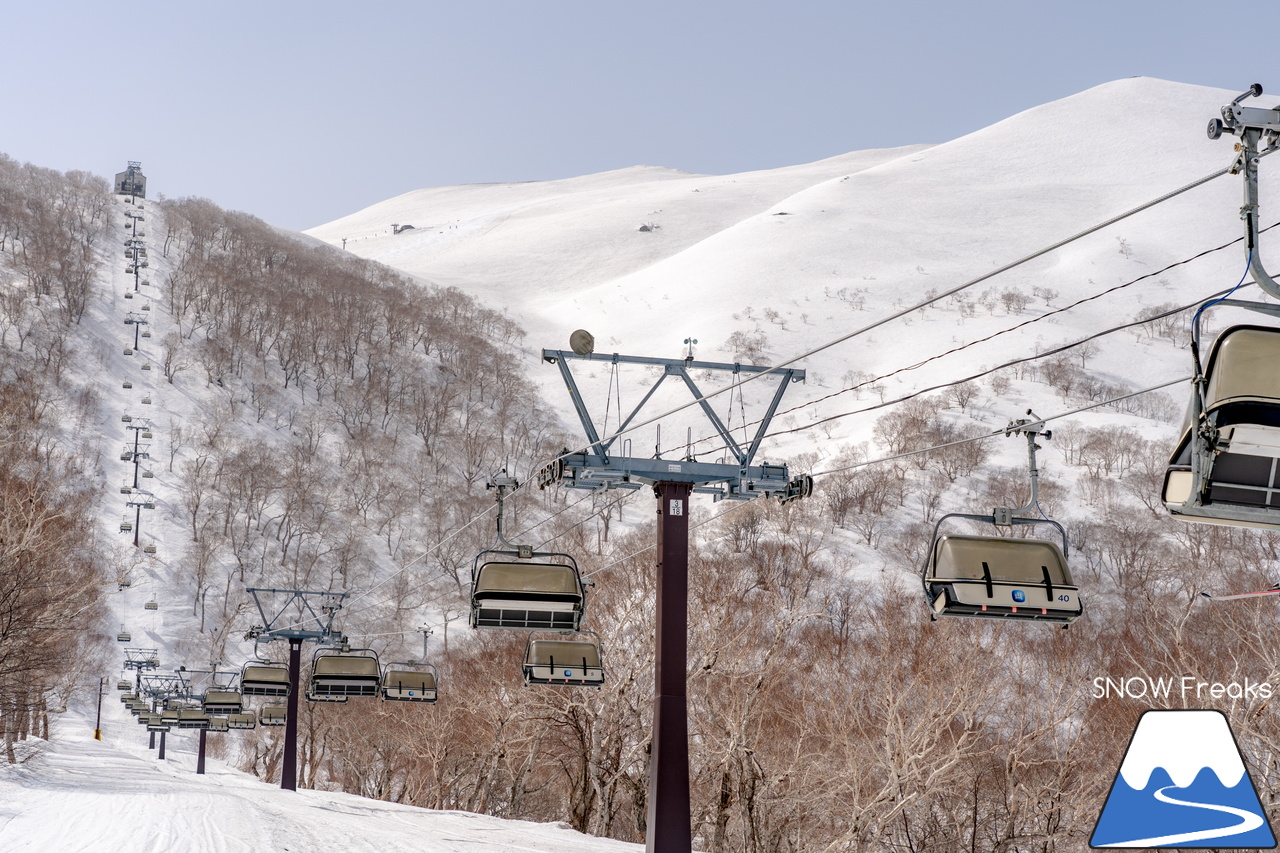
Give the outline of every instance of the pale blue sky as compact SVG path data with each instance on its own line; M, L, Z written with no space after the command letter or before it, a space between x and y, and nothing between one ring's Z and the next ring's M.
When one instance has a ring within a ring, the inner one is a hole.
M414 188L462 183L552 179L645 163L714 174L798 164L854 150L951 139L1033 106L1118 78L1141 75L1241 91L1255 81L1280 94L1273 54L1280 6L1265 1L1231 13L1220 4L1166 0L1044 2L701 2L574 0L534 2L284 2L29 2L0 10L0 152L44 166L112 174L132 159L142 161L152 194L203 196L285 227L309 228ZM1135 139L1135 156L1152 144Z

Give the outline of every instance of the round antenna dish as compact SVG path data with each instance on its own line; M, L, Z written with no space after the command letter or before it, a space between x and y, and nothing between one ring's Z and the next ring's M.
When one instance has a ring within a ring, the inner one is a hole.
M580 329L573 332L570 336L569 344L573 352L580 355L588 355L594 352L594 339L593 335L585 330Z

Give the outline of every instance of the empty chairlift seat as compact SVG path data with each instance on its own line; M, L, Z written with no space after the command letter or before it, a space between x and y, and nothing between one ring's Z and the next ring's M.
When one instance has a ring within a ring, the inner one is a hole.
M553 563L486 562L473 573L470 625L480 628L544 629L576 632L580 626L584 607L584 593L581 579L576 565Z
M126 643L131 642L131 633L123 631L117 634L117 641L119 642Z
M180 729L208 729L210 726L210 716L205 713L201 708L183 708L178 710L178 715L176 723L176 727Z
M215 715L238 714L242 711L243 702L241 693L237 691L225 690L208 690L205 695L203 701L203 708L206 714Z
M1170 459L1163 485L1163 500L1170 513L1184 520L1280 529L1280 370L1280 329L1255 326L1234 326L1220 334L1211 348L1204 372L1206 380L1203 410L1197 419L1198 400L1192 400L1178 445ZM1197 476L1194 463L1196 455L1201 466Z
M277 727L286 725L287 717L287 708L284 706L267 706L262 708L259 714L259 724L265 727Z
M213 732L226 732L229 728L229 720L225 717L214 716L209 718L209 722L208 731Z
M436 702L438 690L438 677L434 667L424 666L411 668L401 664L389 664L382 677L381 696L386 701L406 701L432 703Z
M557 685L562 686L600 686L604 680L600 646L598 638L590 632L584 632L573 639L536 639L531 635L527 643L522 667L525 684Z
M934 540L925 572L925 587L934 615L1018 619L1069 623L1082 613L1078 587L1073 583L1063 550L1055 543L1043 540L959 535L941 535Z
M152 611L158 610L158 603L155 599L151 599L144 603L144 609Z
M312 672L307 693L319 700L348 697L375 697L379 695L381 673L377 656L370 650L341 651L318 649L313 660Z
M133 683L130 681L121 679L117 683L117 690L124 691L129 691L133 687ZM123 696L121 701L128 701Z
M256 715L251 711L235 714L229 714L226 719L228 728L235 730L246 730L256 728L257 719Z
M245 696L285 697L289 695L290 685L288 668L284 665L260 662L246 664L242 669L240 681L240 693Z

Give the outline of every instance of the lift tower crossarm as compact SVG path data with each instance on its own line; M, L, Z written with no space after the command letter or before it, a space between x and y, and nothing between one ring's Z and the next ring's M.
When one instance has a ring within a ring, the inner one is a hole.
M698 488L699 491L712 491L724 497L739 497L759 486L763 492L781 492L788 484L785 466L751 466L788 384L805 380L805 370L797 369L680 359L621 355L581 354L570 351L543 349L543 361L557 365L568 389L588 442L584 453L569 454L563 461L564 468L572 473L573 486L591 488L610 485L635 487L633 482L679 481L699 485L710 483L731 483L727 490ZM618 437L626 431L668 375L679 377L734 459L734 465L700 462L692 458L676 461L657 459L611 457L609 450ZM569 359L662 367L663 372L610 438L602 440L591 418L568 363ZM780 383L750 443L744 449L732 436L723 421L712 408L704 395L689 372L694 369L742 374L777 373Z

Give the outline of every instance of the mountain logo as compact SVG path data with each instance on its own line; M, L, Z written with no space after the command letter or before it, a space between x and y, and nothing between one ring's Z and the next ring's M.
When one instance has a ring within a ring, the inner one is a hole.
M1149 710L1140 717L1090 841L1092 848L1275 848L1276 841L1225 715L1215 710Z

